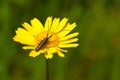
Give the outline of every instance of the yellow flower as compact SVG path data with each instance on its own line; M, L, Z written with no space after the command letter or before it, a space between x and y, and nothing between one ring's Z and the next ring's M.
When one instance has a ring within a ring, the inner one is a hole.
M52 17L48 17L46 20L44 27L41 22L36 18L32 19L31 21L31 25L25 22L22 24L24 28L18 28L16 31L16 35L13 37L14 41L21 42L19 43L24 44L23 49L31 49L31 53L30 51L29 56L35 57L42 53L44 53L46 58L47 59L48 59L52 58L54 53L57 53L60 57L64 57L64 54L61 52L67 52L67 50L63 50L62 48L76 47L80 44L76 43L74 43L78 41L78 38L74 38L79 34L78 32L72 33L70 34L71 31L76 27L76 23L71 24L67 22L69 21L68 20L67 18L63 18L60 22L60 18L54 18L52 21Z

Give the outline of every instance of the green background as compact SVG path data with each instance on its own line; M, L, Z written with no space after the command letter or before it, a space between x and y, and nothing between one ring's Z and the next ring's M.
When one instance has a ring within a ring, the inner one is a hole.
M45 62L44 55L40 55L35 58L32 58L28 56L29 51L28 50L26 51L22 49L22 45L18 43L13 41L13 36L15 35L15 31L18 27L22 27L21 23L26 22L28 22L35 17L39 19L43 24L48 16L58 17L62 18L61 19L65 17L69 18L70 23L76 22L77 23L77 27L72 31L75 32L79 32L79 47L75 48L68 49L68 53L65 53L66 58L61 58L55 54L53 58L50 61L49 71L51 80L120 80L120 0L0 0L0 80L44 80L46 79L45 74Z

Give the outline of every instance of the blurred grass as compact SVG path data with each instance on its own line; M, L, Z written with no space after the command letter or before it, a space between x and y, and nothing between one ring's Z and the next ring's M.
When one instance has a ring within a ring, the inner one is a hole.
M120 25L120 0L0 0L0 52L1 50L0 57L0 80L45 80L45 62L43 54L35 58L32 58L28 56L29 51L25 51L21 49L22 44L21 46L20 44L13 41L12 38L15 34L15 30L22 25L21 25L24 21L29 22L32 18L36 17L44 23L46 18L49 16L58 17L68 17L71 23L75 22L78 24L77 25L76 29L72 32L77 31L80 33L79 38L79 42L80 46L76 48L72 49L67 49L70 51L67 53L65 53L66 57L64 58L60 58L56 55L54 55L54 57L51 61L50 71L51 79L52 80L120 80Z

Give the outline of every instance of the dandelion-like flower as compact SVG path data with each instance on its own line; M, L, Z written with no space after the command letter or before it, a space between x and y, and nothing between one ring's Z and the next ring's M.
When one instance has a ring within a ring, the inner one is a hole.
M69 23L67 18L63 18L60 22L60 18L54 18L52 21L52 17L48 17L46 20L44 27L41 22L36 18L32 19L31 21L31 25L25 22L22 24L24 28L19 28L16 30L16 34L13 38L15 42L16 41L24 45L22 48L25 49L31 49L31 53L30 51L29 56L35 57L39 55L40 54L44 53L46 58L47 59L48 59L52 58L54 53L57 53L60 57L64 57L64 54L61 52L68 52L62 48L76 47L80 44L76 43L78 40L78 38L74 38L79 34L78 32L70 33L76 26L76 23L71 24Z

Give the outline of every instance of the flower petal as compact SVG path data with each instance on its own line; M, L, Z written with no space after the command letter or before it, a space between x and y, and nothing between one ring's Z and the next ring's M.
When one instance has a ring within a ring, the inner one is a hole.
M72 33L62 38L61 37L61 41L65 40L78 36L79 33L77 32L73 33Z
M43 53L43 51L39 51L37 52L34 50L32 50L29 54L29 56L34 57L38 56L40 53Z
M59 24L60 18L54 18L53 23L52 21L52 26L50 30L53 32L55 32Z
M35 35L39 33L44 30L42 23L36 18L35 18L31 20L31 24L34 30Z
M52 23L52 17L48 17L46 20L45 25L45 30L48 31L50 30Z
M72 38L74 39L64 40L66 41L61 41L60 45L61 44L67 44L72 43L78 41L78 38Z
M63 18L60 22L58 28L57 26L56 32L61 32L62 29L65 28L68 20L67 18Z
M33 28L31 27L32 26L27 23L25 22L22 24L25 29L33 35L35 35Z
M67 52L67 50L64 50L58 47L56 47L57 52L58 51Z
M50 59L54 56L53 55L50 51L51 50L47 49L45 55L46 59Z
M65 57L65 56L61 51L57 51L57 54L61 57Z
M19 27L17 31L16 29L16 36L12 39L15 39L13 40L19 42L23 44L31 45L35 45L35 43L36 45L35 40L32 34L31 34L27 31L24 29L20 28Z
M76 43L72 43L74 44L59 44L58 47L63 48L76 47L80 45Z
M56 52L56 48L55 47L51 47L50 49L49 47L49 50L51 53L52 54Z
M35 49L35 47L31 46L24 46L21 48L26 49Z
M76 23L70 24L68 23L66 28L61 32L58 34L61 38L62 38L72 31L76 26Z

